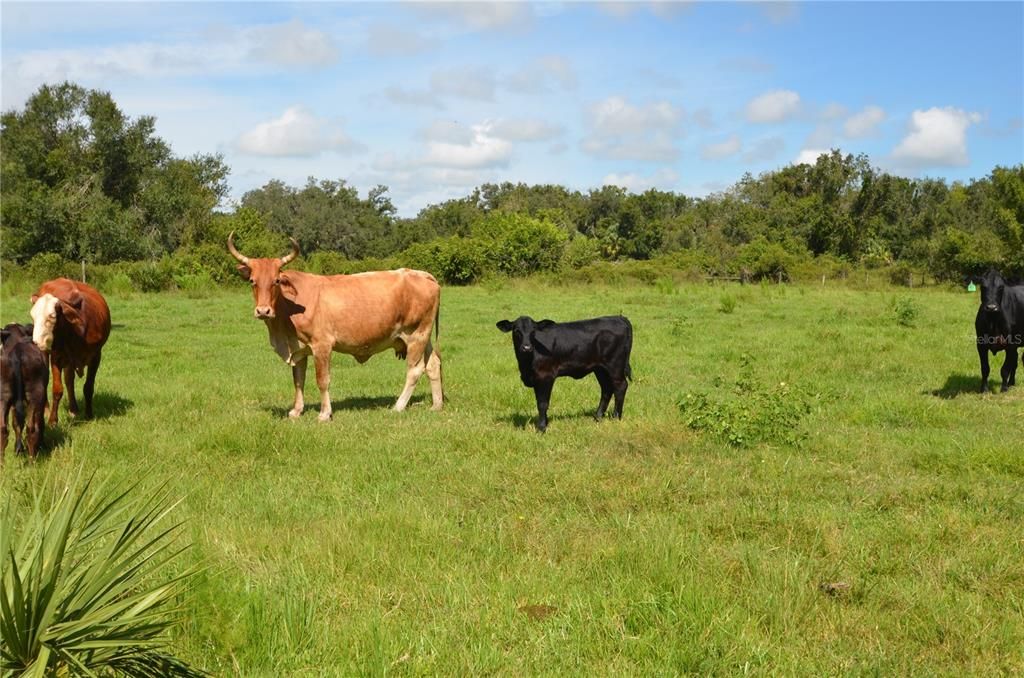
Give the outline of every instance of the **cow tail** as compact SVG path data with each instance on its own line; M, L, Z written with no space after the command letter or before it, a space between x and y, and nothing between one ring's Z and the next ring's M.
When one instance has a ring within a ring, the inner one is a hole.
M26 421L25 390L25 379L22 373L22 369L20 352L16 350L11 350L8 355L13 381L13 390L14 406L17 425L19 429L23 429Z

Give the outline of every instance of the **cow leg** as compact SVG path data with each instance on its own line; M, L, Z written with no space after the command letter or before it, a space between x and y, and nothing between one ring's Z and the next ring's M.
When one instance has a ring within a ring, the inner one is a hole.
M985 393L988 389L988 382L990 370L988 351L987 347L980 342L977 347L980 362L981 374L981 385L979 391L981 393Z
M538 411L538 417L536 425L539 431L545 432L548 425L547 412L554 381L547 381L537 382L534 388Z
M1001 392L1007 391L1010 386L1014 385L1015 379L1015 374L1018 357L1016 347L1012 347L1008 346L1006 350L1006 356L1001 371L1002 383Z
M7 446L9 438L9 431L8 427L10 410L13 404L10 400L0 400L0 410L2 410L2 423L0 423L0 465L3 461L3 456Z
M28 452L30 460L34 461L41 442L44 428L44 420L43 411L45 404L45 398L40 402L38 401L33 404L31 413L28 424L27 440Z
M63 395L64 389L61 378L61 368L51 361L52 389L52 400L48 420L49 426L56 426L58 419L58 407Z
M330 365L332 349L329 345L326 350L320 349L321 350L314 349L314 363L317 383L321 396L321 408L317 419L322 422L330 421L332 414L332 406L329 391L330 379Z
M101 360L101 352L98 351L94 358L90 361L83 390L85 405L85 417L90 420L93 416L93 398L96 376ZM70 402L74 403L73 393L72 391Z
M77 399L75 393L75 372L74 368L69 366L64 368L64 372L65 390L67 391L69 415L76 418L79 412Z
M615 418L621 419L625 395L628 387L628 383L624 376L623 376L618 379L614 385L614 394L615 398L614 413Z
M426 368L425 345L418 342L413 341L407 342L407 373L404 387L393 408L397 413L405 409L414 391L415 387Z
M597 410L595 414L595 419L600 420L604 417L609 403L613 394L613 389L612 380L608 372L602 368L598 368L594 371L601 388L601 396Z
M437 411L441 410L443 406L443 390L442 379L441 358L439 353L436 348L428 345L428 351L429 355L426 362L426 371L430 382L432 397L432 410Z
M304 390L307 368L307 358L303 357L292 366L293 382L295 389L295 395L293 407L288 414L289 418L296 418L300 417L304 409Z

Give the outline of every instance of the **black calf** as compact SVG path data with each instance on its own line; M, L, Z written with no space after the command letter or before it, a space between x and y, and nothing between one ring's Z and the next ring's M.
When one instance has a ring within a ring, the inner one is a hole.
M613 316L563 323L546 320L537 321L523 315L514 321L501 320L495 325L503 332L512 332L513 344L522 381L526 386L534 389L538 411L537 429L544 432L548 423L547 412L554 380L562 375L579 379L591 373L595 374L601 386L601 397L595 416L598 420L603 417L613 394L615 398L614 417L621 418L624 399L631 373L629 360L632 344L632 326L626 317Z
M977 342L981 371L980 393L987 391L990 370L988 353L1007 352L1001 371L1002 382L1001 391L1006 392L1010 386L1015 385L1015 376L1018 363L1018 349L1024 345L1024 286L1008 284L997 271L991 269L982 277L974 280L980 284L980 303L975 322Z

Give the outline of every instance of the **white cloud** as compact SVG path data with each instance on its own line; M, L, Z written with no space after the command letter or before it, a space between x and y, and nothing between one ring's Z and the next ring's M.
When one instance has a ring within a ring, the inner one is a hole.
M459 144L467 144L471 143L474 137L474 132L472 128L453 120L443 120L439 119L433 121L425 128L421 131L420 136L428 142L437 142Z
M494 74L483 68L475 67L448 69L434 72L431 77L430 84L430 90L436 94L481 101L493 101L496 84Z
M902 163L916 167L933 166L962 166L968 164L966 133L970 125L980 123L983 118L981 114L951 107L935 107L925 110L916 110L912 113L909 134L897 145L892 154L894 159Z
M300 20L296 19L282 24L254 27L243 32L244 40L251 44L250 53L253 57L264 62L289 67L322 67L334 63L338 57L338 50L329 35L317 29L305 26Z
M702 147L701 154L702 158L707 159L719 159L731 156L736 154L741 150L742 144L738 135L734 134L726 140L716 144L708 144Z
M796 115L800 109L800 95L792 90L776 90L757 96L746 105L746 117L749 122L758 123L771 123L784 121Z
M533 9L528 3L508 2L417 2L407 5L422 15L454 21L473 30L483 31L504 30L522 30L529 27L533 21Z
M886 115L883 109L877 106L867 106L865 109L849 117L844 124L843 128L845 136L852 138L861 138L873 135L876 131L879 124L885 119Z
M602 184L606 186L616 186L624 188L629 192L640 193L652 188L667 190L674 189L679 180L679 174L670 168L663 168L651 175L647 176L631 173L612 173L604 177Z
M621 97L613 96L592 106L590 110L594 132L613 135L642 133L647 130L673 131L677 128L682 118L682 110L668 102L658 102L642 107L634 106Z
M3 59L3 106L5 110L22 105L40 85L70 80L86 87L111 88L111 83L121 79L133 83L157 79L320 68L338 60L338 52L328 34L295 21L282 24L248 27L220 34L167 43L141 42L117 44L112 46L30 50Z
M511 143L492 134L487 124L473 125L470 137L461 142L445 141L428 141L427 146L427 154L421 163L430 166L457 169L469 169L507 166L511 158L513 147Z
M827 149L803 149L794 160L792 164L797 165L802 164L815 165L818 157L822 155L826 155L831 152Z
M259 124L238 138L236 145L240 152L254 155L280 157L308 157L317 155L324 151L351 152L363 150L363 146L352 140L338 127L331 125L326 121L315 116L302 106L294 106L285 110L281 117Z
M489 124L489 132L496 137L511 141L521 141L530 142L551 140L562 135L564 130L559 126L540 119L526 118L519 118L515 119L499 119Z
M674 140L682 134L683 109L664 101L642 106L633 105L620 96L613 96L590 107L588 112L589 134L581 141L581 149L588 154L609 159L666 162L676 160L680 154Z

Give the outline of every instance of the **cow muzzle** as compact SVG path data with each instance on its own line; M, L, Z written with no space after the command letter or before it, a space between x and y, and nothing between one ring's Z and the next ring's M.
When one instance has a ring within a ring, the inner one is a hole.
M985 307L987 311L994 312L999 310L999 309L998 305L994 304L989 304Z
M273 319L275 315L272 307L268 306L256 306L254 312L254 314L257 319Z

